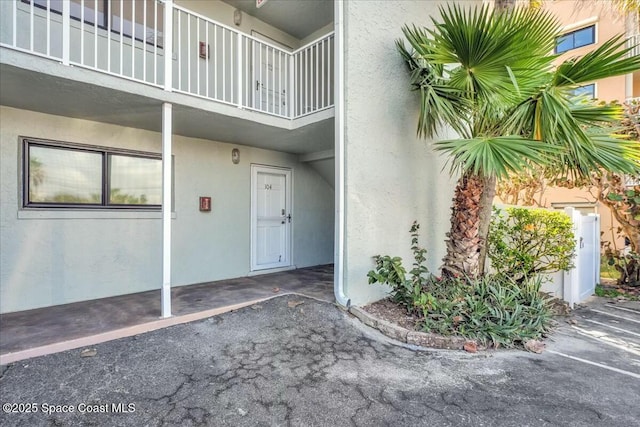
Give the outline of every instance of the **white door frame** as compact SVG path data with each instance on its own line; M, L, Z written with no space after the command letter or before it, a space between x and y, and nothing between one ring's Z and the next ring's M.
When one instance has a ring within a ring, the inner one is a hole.
M293 185L293 172L291 168L280 167L256 164L251 164L251 199L250 203L251 217L251 272L264 270L283 269L288 269L292 267L292 240L293 206L293 193L292 189ZM272 264L261 266L257 266L257 209L257 193L256 189L258 172L271 173L282 173L285 177L285 214L282 219L286 221L285 254L285 259L276 265ZM286 217L291 214L291 219Z

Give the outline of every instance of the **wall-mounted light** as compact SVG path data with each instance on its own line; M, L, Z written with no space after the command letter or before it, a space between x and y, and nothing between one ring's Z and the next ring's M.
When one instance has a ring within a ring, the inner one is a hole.
M242 17L242 11L238 9L235 9L234 12L233 17L233 21L236 26L240 26L241 25Z
M232 150L232 154L231 156L233 165L234 164L238 164L240 160L240 153L239 149L235 148Z

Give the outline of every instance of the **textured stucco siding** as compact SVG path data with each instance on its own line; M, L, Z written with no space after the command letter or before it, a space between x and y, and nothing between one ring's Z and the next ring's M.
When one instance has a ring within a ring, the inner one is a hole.
M9 108L0 106L0 171L1 187L0 226L0 312L8 312L155 289L161 286L162 233L160 213L101 211L26 211L20 209L20 136L25 136L153 152L161 152L161 137L159 133ZM248 275L250 268L250 164L255 163L292 168L293 172L293 264L299 267L331 263L333 259L333 188L308 165L297 161L297 156L278 152L205 140L173 136L175 170L175 217L172 221L172 285L183 285ZM198 196L212 196L212 213L203 213L198 210ZM231 149L240 147L241 161L237 166L231 163Z
M409 229L415 219L421 224L421 242L428 250L428 264L431 269L439 268L445 249L445 234L449 227L450 206L455 182L443 168L443 159L434 152L429 142L416 138L416 128L419 109L418 94L409 90L409 75L395 47L395 40L402 37L401 27L405 24L430 25L430 15L438 15L437 1L347 1L344 5L345 45L344 49L345 79L344 85L345 107L345 267L345 292L354 304L361 304L383 298L386 292L385 287L368 285L366 274L373 266L372 256L378 254L398 255L403 257L406 266L410 268L412 262ZM451 134L442 131L440 138L449 138Z

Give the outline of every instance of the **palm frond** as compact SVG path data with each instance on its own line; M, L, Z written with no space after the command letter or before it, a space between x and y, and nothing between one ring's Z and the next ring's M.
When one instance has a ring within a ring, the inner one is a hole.
M571 116L581 124L587 126L594 126L594 124L603 123L612 123L619 122L623 116L623 107L618 104L607 104L603 103L597 104L591 101L578 101L570 104Z
M503 177L536 163L543 167L549 164L549 153L553 153L554 168L565 174L586 177L601 168L623 172L637 169L637 146L607 135L603 127L619 118L620 108L577 100L571 91L579 85L608 77L629 73L640 69L640 57L628 57L623 38L618 37L604 43L594 51L579 58L571 58L554 69L553 62L558 56L551 54L559 28L556 20L549 13L529 8L516 8L506 11L493 11L486 7L465 8L456 4L440 7L440 18L434 18L432 28L404 27L403 31L408 47L401 41L396 42L398 49L410 71L410 87L420 93L420 113L418 121L418 136L433 137L441 125L453 127L464 139L437 143L436 149L452 155L452 168L476 174Z
M451 167L453 171L458 170L463 173L471 172L476 175L485 176L495 176L499 178L505 178L511 173L518 173L530 168L532 164L550 164L555 156L560 152L562 148L517 136L498 136L500 137L447 140L435 143L435 149L451 156L452 160Z
M625 47L627 41L620 35L605 42L596 49L578 58L571 58L565 61L557 67L551 84L556 87L574 87L581 84L604 78L628 74L640 70L640 56L629 56L628 53L633 49Z

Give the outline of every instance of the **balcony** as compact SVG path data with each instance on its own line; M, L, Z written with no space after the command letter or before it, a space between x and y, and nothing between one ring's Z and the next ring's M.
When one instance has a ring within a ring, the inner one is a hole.
M629 53L630 56L639 56L640 54L640 34L635 34L628 37L627 38L627 45L631 50Z
M334 56L334 36L330 33L295 50L288 49L245 33L173 3L162 0L10 0L0 2L0 47L56 61L66 66L91 70L160 89L279 118L292 120L333 108ZM165 61L165 55L170 55L171 61Z

